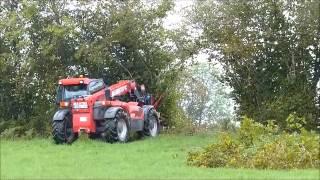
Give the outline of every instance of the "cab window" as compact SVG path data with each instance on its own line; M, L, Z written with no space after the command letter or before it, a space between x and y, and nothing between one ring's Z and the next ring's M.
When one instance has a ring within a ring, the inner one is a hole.
M89 90L90 94L92 94L103 89L104 87L105 89L105 85L103 81L101 80L96 80L91 82L90 81L88 88L88 92Z

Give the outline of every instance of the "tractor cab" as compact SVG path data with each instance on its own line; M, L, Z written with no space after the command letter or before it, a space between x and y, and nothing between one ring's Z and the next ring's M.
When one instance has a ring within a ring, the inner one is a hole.
M75 100L80 98L84 98L90 96L99 91L100 91L106 87L102 79L90 79L81 77L79 78L73 78L63 79L59 81L59 85L57 89L56 104L61 106L59 107L61 108L65 108L69 107L71 100Z

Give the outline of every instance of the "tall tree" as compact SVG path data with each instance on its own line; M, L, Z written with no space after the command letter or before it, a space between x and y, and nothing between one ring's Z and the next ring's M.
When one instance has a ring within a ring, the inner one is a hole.
M269 119L278 119L280 124L284 124L284 120L291 112L296 112L307 119L309 128L315 128L317 110L315 105L316 97L316 85L319 80L319 73L320 69L319 62L320 56L319 52L320 42L319 32L320 2L315 0L305 1L286 1L264 0L250 1L236 0L224 1L207 0L203 1L198 1L195 7L194 22L203 30L202 43L202 47L211 49L219 52L221 56L216 58L223 64L226 74L225 80L234 88L233 95L236 101L240 106L238 113L241 115L248 115L262 122Z

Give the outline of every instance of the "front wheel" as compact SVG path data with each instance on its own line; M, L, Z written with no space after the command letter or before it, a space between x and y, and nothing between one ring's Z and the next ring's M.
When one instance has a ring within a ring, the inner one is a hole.
M129 137L129 123L128 125L129 120L127 115L123 110L119 110L116 115L114 119L107 120L105 121L109 121L105 124L107 124L105 135L106 140L111 143L118 141L118 142L125 143L128 141Z
M69 144L73 142L77 138L77 134L73 132L72 127L72 119L68 117L65 117L63 120L55 121L52 122L52 132L53 140L54 140L56 144L69 143Z

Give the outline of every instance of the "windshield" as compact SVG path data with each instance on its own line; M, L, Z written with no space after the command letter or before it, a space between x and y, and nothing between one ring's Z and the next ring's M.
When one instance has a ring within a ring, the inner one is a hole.
M83 96L88 95L87 86L88 85L82 84L80 85L74 85L64 86L64 92L63 99L66 100Z

